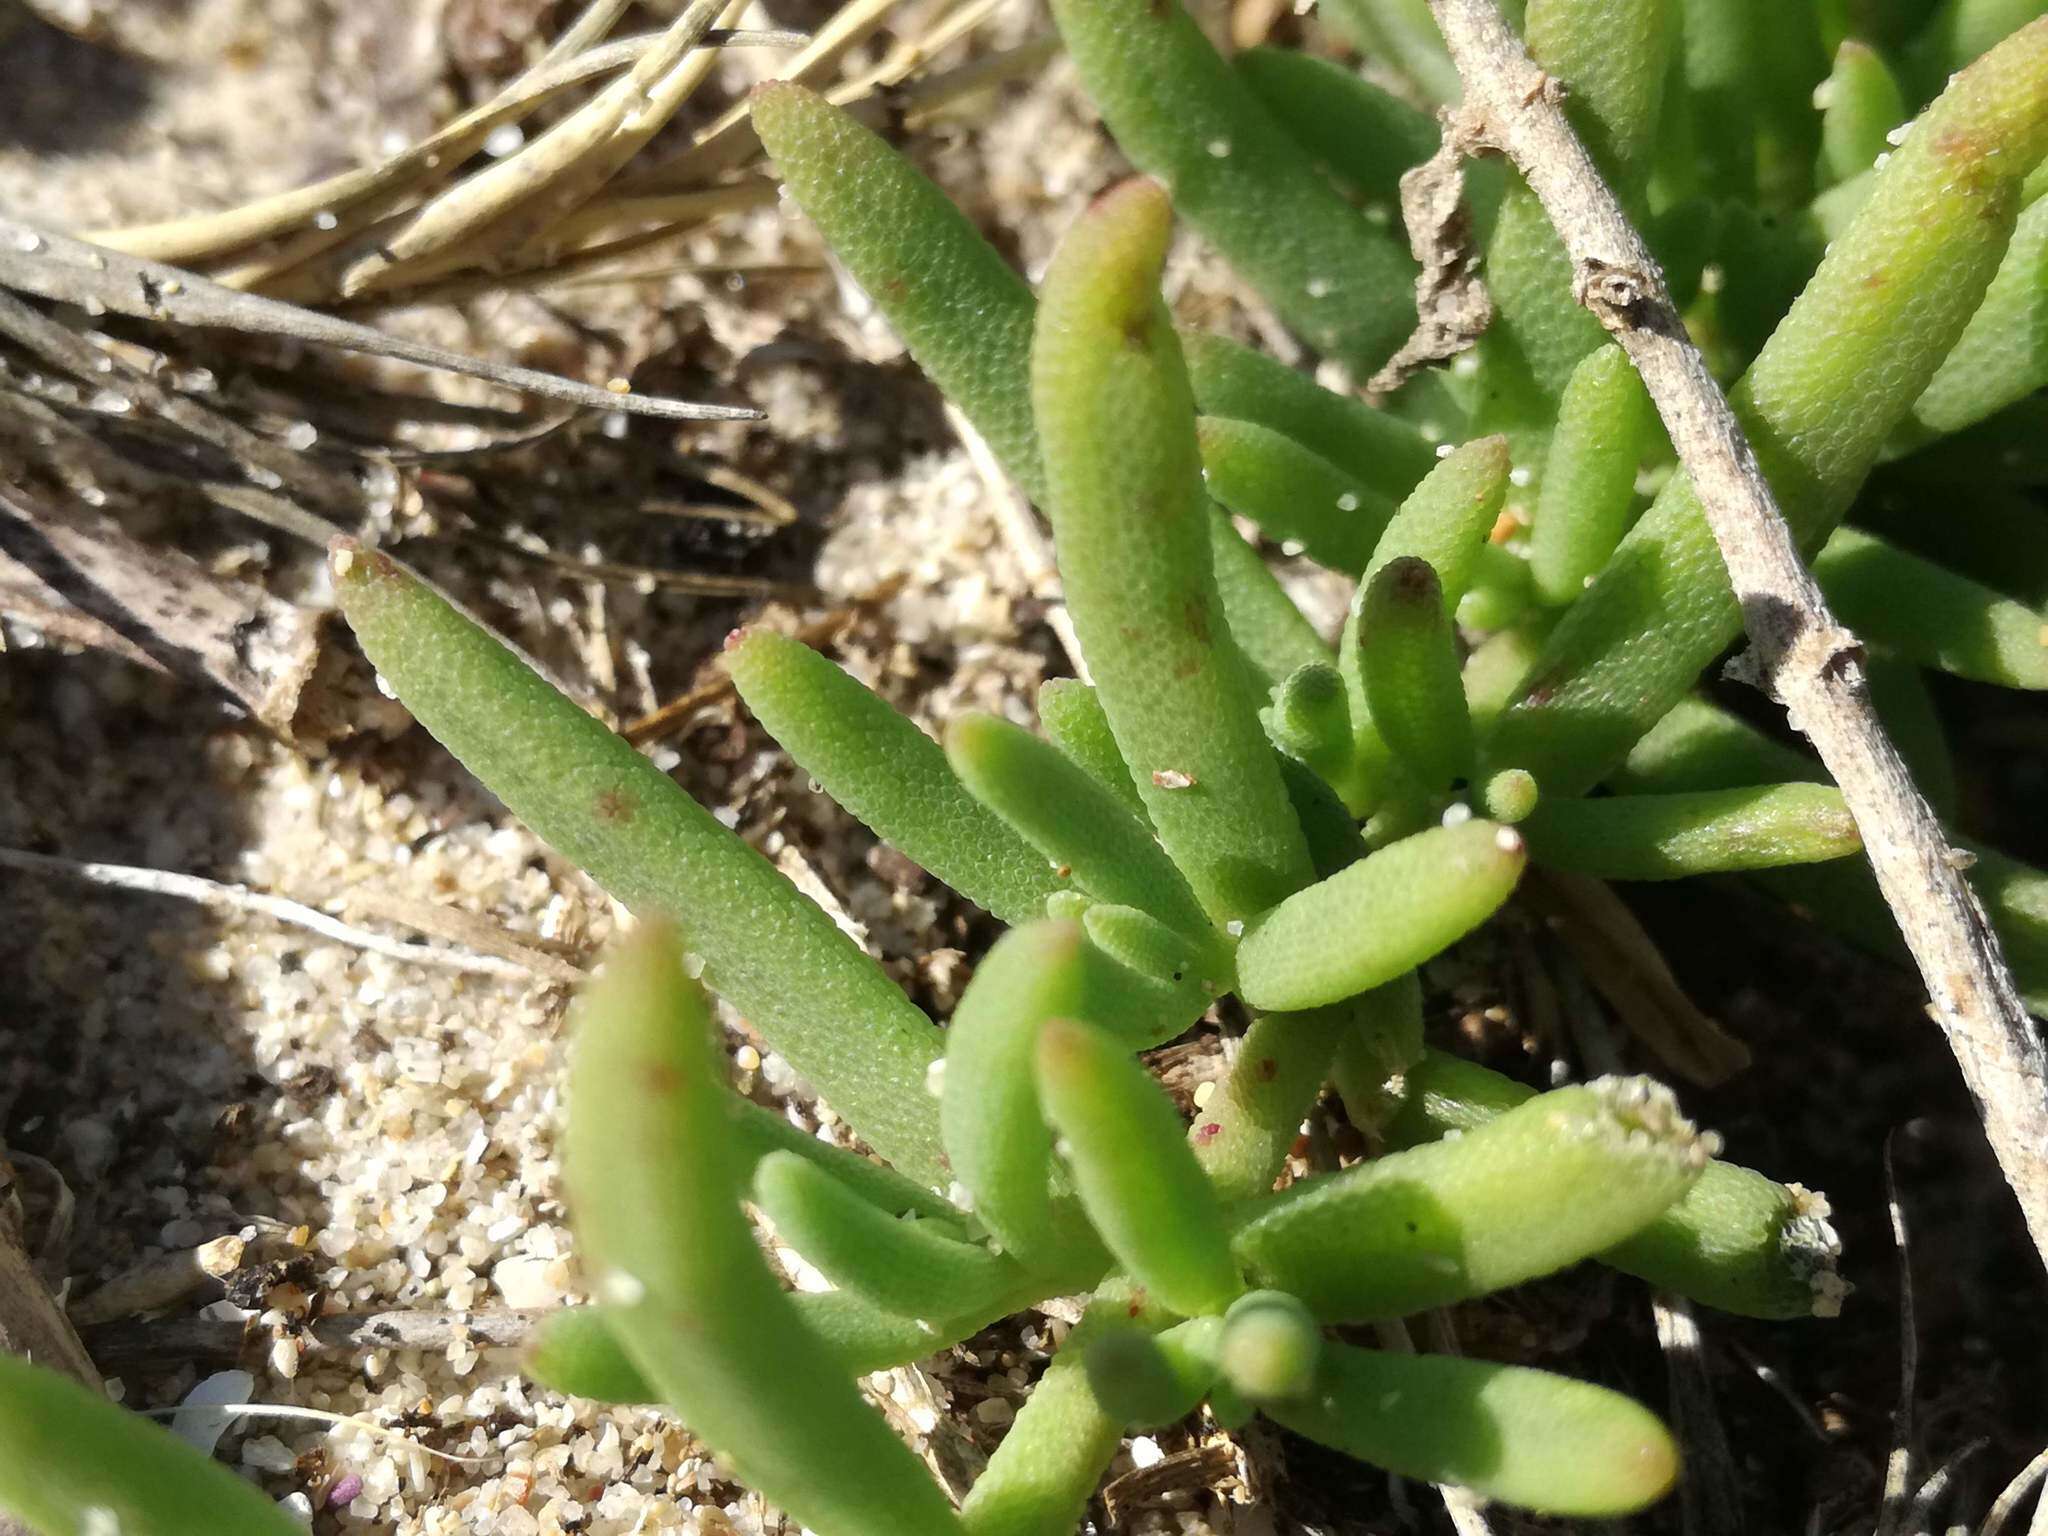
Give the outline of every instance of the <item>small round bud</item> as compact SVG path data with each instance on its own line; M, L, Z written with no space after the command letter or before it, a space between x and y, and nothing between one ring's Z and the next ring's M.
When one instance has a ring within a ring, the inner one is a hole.
M1299 1397L1310 1391L1323 1345L1319 1325L1300 1300L1284 1292L1254 1291L1240 1298L1225 1315L1219 1358L1224 1376L1247 1398L1254 1401L1281 1400Z

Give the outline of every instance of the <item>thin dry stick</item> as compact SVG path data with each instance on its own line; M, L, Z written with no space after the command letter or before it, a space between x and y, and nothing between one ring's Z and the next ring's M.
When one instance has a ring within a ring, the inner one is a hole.
M1896 1536L1905 1529L1915 1458L1914 1406L1917 1389L1918 1336L1909 1229L1896 1178L1892 1136L1887 1135L1882 1154L1888 1209L1898 1260L1900 1295L1899 1338L1900 1376L1899 1399L1893 1417L1894 1447L1889 1456L1876 1530L1877 1536Z
M2000 1536L2015 1511L2048 1475L2048 1449L2043 1449L2012 1480L1993 1503L1979 1532L1979 1536ZM2033 1524L2035 1531L2041 1530L2043 1515L2048 1512L2048 1499L2038 1506Z
M176 898L219 909L256 912L287 925L302 928L339 943L404 962L502 978L556 981L555 974L537 976L536 966L507 958L398 940L357 928L301 903L244 887L171 871L65 859L13 849L0 849L0 867L77 879L96 885Z
M236 291L174 267L128 256L0 217L0 287L83 308L88 313L112 312L173 325L222 328L250 334L275 335L403 361L481 379L522 393L590 408L674 419L756 420L762 413L749 408L694 403L633 393L620 381L602 388L540 371L477 358L377 330L305 308Z
M1736 418L1675 312L1660 269L1561 111L1556 83L1533 63L1492 0L1429 0L1466 91L1458 125L1466 141L1505 152L1538 198L1573 261L1575 296L1625 348L1654 400L1721 552L1751 640L1755 675L1809 737L1856 819L1877 880L1932 997L1932 1006L1977 1104L1988 1139L2015 1193L2038 1253L2048 1262L2048 1066L1992 930L1946 838L1869 703L1861 647L1833 618L1802 559Z

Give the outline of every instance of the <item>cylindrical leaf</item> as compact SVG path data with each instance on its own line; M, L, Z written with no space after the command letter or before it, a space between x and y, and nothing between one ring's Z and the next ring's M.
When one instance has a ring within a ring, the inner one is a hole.
M1216 1352L1217 1363L1234 1388L1247 1399L1260 1404L1305 1396L1315 1381L1323 1343L1321 1329L1311 1312L1296 1298L1283 1292L1267 1290L1248 1293L1234 1302L1224 1318Z
M1255 521L1268 538L1294 541L1320 564L1355 575L1362 573L1395 509L1393 501L1296 441L1257 423L1205 415L1198 424L1203 467L1210 494L1227 510Z
M1390 210L1398 207L1400 174L1428 159L1437 149L1441 133L1430 116L1333 61L1291 48L1259 46L1234 56L1231 66L1264 107L1311 158L1370 202L1378 201Z
M811 648L785 636L757 629L727 650L726 663L743 700L781 746L833 799L916 863L1008 924L1028 922L1043 914L1046 897L1064 885L1040 854L961 785L938 744L891 706Z
M1336 782L1348 768L1352 747L1352 729L1341 676L1330 663L1315 663L1291 673L1276 693L1270 716L1272 732L1277 745L1324 778Z
M1052 1137L1040 1108L1033 1066L1039 1033L1048 1018L1096 1016L1091 969L1109 962L1092 949L1078 925L1068 922L1041 922L1007 933L981 962L948 1027L940 1117L953 1176L971 1196L976 1215L1010 1252L1028 1265L1045 1265L1072 1246L1075 1236L1058 1217L1051 1194Z
M1232 1245L1253 1283L1296 1294L1327 1321L1354 1321L1401 1316L1533 1279L1598 1253L1642 1229L1690 1187L1718 1145L1679 1115L1668 1091L1643 1079L1608 1079L1545 1094L1451 1141L1420 1146L1289 1187L1238 1231Z
M901 1171L924 1182L944 1183L934 1105L920 1090L940 1043L937 1031L884 973L820 908L636 750L562 695L484 630L383 556L343 544L332 559L338 599L368 656L417 719L537 833L631 908L672 917L703 966L702 981L741 1012L863 1138Z
M1575 602L1613 554L1627 528L1637 469L1656 421L1649 397L1625 352L1611 343L1590 354L1575 368L1565 389L1539 496L1530 542L1530 566L1540 600L1555 607Z
M1098 200L1064 240L1046 276L1033 350L1033 389L1057 553L1073 621L1108 719L1165 848L1216 922L1248 917L1308 880L1309 858L1257 715L1258 692L1226 630L1215 584L1187 379L1156 287L1172 219L1163 191L1151 183L1131 181Z
M1061 751L1149 827L1149 819L1129 767L1120 752L1093 687L1074 679L1054 679L1042 685L1038 699L1039 718L1046 735Z
M1237 952L1240 993L1253 1007L1289 1010L1319 1007L1391 981L1437 954L1490 917L1512 892L1527 856L1516 831L1479 819L1429 830L1398 841L1278 905L1249 924Z
M1243 1288L1225 1236L1221 1207L1187 1143L1180 1117L1162 1088L1107 1035L1082 1023L1055 1019L1040 1031L1036 1062L1038 1087L1046 1118L1058 1135L1085 1209L1117 1261L1165 1307L1189 1317L1222 1311Z
M1088 1501L1123 1439L1124 1427L1101 1408L1087 1382L1083 1362L1093 1339L1107 1328L1163 1328L1173 1319L1128 1282L1115 1280L1103 1286L1021 1410L963 1504L960 1517L970 1536L1066 1536L1078 1526Z
M580 1002L571 1074L565 1167L577 1228L590 1269L626 1353L696 1433L727 1458L744 1481L809 1525L866 1536L889 1531L956 1532L953 1509L923 1467L846 1379L819 1365L829 1359L769 1270L742 1213L722 1100L724 1060L713 1044L708 1006L682 973L680 952L666 925L653 925L618 949Z
M1658 795L1629 795L1567 800L1547 799L1519 826L1537 863L1608 879L1659 880L1815 862L1852 855L1862 848L1860 833L1838 790L1817 783L1786 784Z
M752 1197L783 1239L834 1284L894 1313L921 1318L945 1317L976 1309L977 1298L999 1298L1018 1288L1025 1277L1018 1264L980 1245L961 1240L956 1230L928 1219L901 1219L887 1215L794 1153L778 1151L761 1160L752 1177Z
M1189 331L1182 339L1195 399L1204 416L1255 423L1294 441L1391 501L1406 497L1434 464L1432 443L1407 422L1352 397L1322 388L1311 378L1262 353L1221 336Z
M2032 690L2048 689L2048 620L2037 610L1856 528L1838 529L1812 565L1835 617L1848 627L1915 661L1973 680Z
M238 1536L301 1536L305 1527L258 1489L169 1431L57 1372L8 1355L0 1355L0 1511L17 1516L46 1536L180 1536L199 1531L232 1531Z
M1407 1477L1468 1488L1484 1497L1554 1515L1596 1518L1627 1514L1657 1501L1674 1485L1680 1469L1678 1448L1656 1415L1619 1393L1552 1373L1461 1358L1371 1351L1330 1343L1313 1394L1269 1407L1272 1416L1295 1432Z
M1222 59L1176 0L1054 0L1053 16L1087 93L1134 165L1171 187L1175 206L1262 296L1315 346L1365 374L1381 365L1413 328L1413 262L1387 230L1376 227L1337 193Z
M1217 1375L1217 1347L1223 1324L1220 1318L1205 1317L1190 1319L1157 1335L1135 1327L1109 1327L1088 1341L1082 1355L1089 1386L1104 1413L1120 1425L1135 1429L1159 1428L1183 1418L1199 1404Z
M1374 725L1409 777L1426 790L1440 791L1470 773L1473 754L1471 723L1463 691L1457 641L1436 573L1425 559L1404 556L1381 567L1368 584L1359 624L1367 694Z
M1852 37L1839 45L1830 77L1816 94L1823 105L1822 150L1825 170L1832 181L1843 182L1872 168L1878 157L1888 152L1888 134L1909 115L1901 89L1881 55L1866 43Z
M759 87L749 99L751 120L794 199L898 331L917 363L975 426L1026 494L1039 501L1043 490L1027 382L1034 304L1028 287L943 193L885 140L822 97L794 84L773 83Z
M1259 551L1240 534L1222 508L1212 503L1207 510L1213 575L1228 632L1262 689L1270 689L1302 665L1331 658L1331 650L1287 593Z
M1795 534L1811 550L1830 532L1888 436L1931 379L1989 285L2018 216L2020 184L2048 150L2048 18L2029 25L1954 79L1880 173L1871 199L1840 238L1730 398ZM1527 767L1552 794L1582 793L1676 702L1741 626L1724 565L1688 478L1680 475L1634 527L1593 589L1565 613L1523 698L1498 721L1485 755L1493 765Z
M1148 826L1119 804L1112 794L1051 744L993 715L966 714L948 726L945 753L969 791L1037 851L1041 863L1051 862L1068 880L1095 898L1148 912L1199 942L1215 934L1186 880L1166 856Z
M1418 557L1428 562L1440 580L1446 611L1454 611L1474 572L1477 553L1497 519L1509 482L1510 463L1507 439L1495 436L1468 442L1446 456L1405 501L1380 538L1354 599L1340 640L1338 665L1344 678L1358 746L1352 784L1341 787L1354 810L1366 806L1384 792L1389 751L1374 723L1365 682L1361 627L1365 597L1372 577L1397 558Z
M1836 1315L1848 1288L1836 1272L1841 1245L1829 1223L1826 1197L1797 1186L1786 1186L1746 1167L1717 1160L1709 1163L1691 1188L1639 1232L1599 1255L1601 1262L1703 1304L1743 1316L1778 1319ZM1398 1111L1384 1128L1390 1146L1406 1147L1469 1131L1536 1096L1536 1090L1458 1058L1431 1051L1405 1073Z

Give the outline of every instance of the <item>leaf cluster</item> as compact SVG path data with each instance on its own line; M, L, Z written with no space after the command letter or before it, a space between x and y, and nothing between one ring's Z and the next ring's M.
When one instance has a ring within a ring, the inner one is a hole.
M942 1031L760 854L460 611L377 552L339 546L334 584L362 646L412 713L531 827L646 919L580 1001L567 1152L570 1197L598 1304L559 1316L529 1363L542 1380L590 1396L667 1402L753 1486L825 1534L1071 1531L1123 1433L1205 1408L1223 1426L1259 1414L1382 1467L1547 1512L1604 1518L1653 1502L1678 1476L1678 1448L1653 1414L1612 1390L1539 1370L1358 1348L1338 1330L1443 1306L1594 1259L1705 1304L1772 1320L1831 1313L1842 1297L1823 1200L1735 1165L1647 1078L1614 1078L1537 1093L1423 1046L1421 968L1499 912L1532 862L1574 879L1660 879L1734 871L1785 884L1832 922L1882 926L1840 796L1803 760L1691 693L1740 620L1696 500L1627 361L1573 303L1565 255L1527 190L1495 166L1470 191L1497 320L1473 352L1372 406L1220 337L1176 330L1159 284L1177 212L1317 351L1364 376L1413 328L1412 261L1376 213L1436 135L1417 107L1317 58L1260 49L1226 60L1173 0L1052 0L1064 45L1113 135L1141 172L1081 215L1034 293L911 163L853 117L794 83L757 91L750 118L789 193L1052 524L1064 592L1092 681L1048 684L1037 733L995 716L962 717L936 742L822 656L766 630L737 638L726 660L743 700L801 767L884 840L1008 924ZM1959 546L1897 536L1898 508L1930 503L1972 440L2014 444L1997 475L2022 492L2048 465L2021 429L2048 374L2042 260L2048 24L1978 0L1839 7L1528 0L1524 33L1615 183L1634 204L1832 601L1890 657L1899 729L1936 783L1944 760L1917 693L1922 666L2024 688L2048 683L2039 601L1987 554L2023 536L2024 499L1987 501ZM858 1394L859 1375L922 1357L1048 1295L1092 1298L983 1476L957 1511ZM889 1166L798 1133L729 1090L706 992L740 1012ZM1331 22L1424 100L1456 89L1421 0L1333 0ZM1192 1126L1138 1060L1233 995L1252 1021ZM2048 877L1986 854L1986 896L2035 995L2048 991ZM1357 581L1334 645L1294 608L1239 522ZM1332 1085L1379 1155L1275 1188L1305 1112ZM749 1204L835 1288L787 1294L747 1230Z

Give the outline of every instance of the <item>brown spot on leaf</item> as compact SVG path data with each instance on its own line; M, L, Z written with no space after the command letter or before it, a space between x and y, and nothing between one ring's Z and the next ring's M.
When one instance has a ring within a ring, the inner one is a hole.
M1273 1058L1267 1057L1259 1060L1256 1070L1260 1081L1265 1082L1272 1082L1277 1075L1278 1070L1277 1061Z
M623 824L631 822L637 814L638 807L636 799L624 790L608 789L598 794L593 803L593 811L603 821L614 824Z
M1213 642L1210 616L1206 604L1198 594L1186 600L1184 616L1188 631L1200 646L1209 647Z

